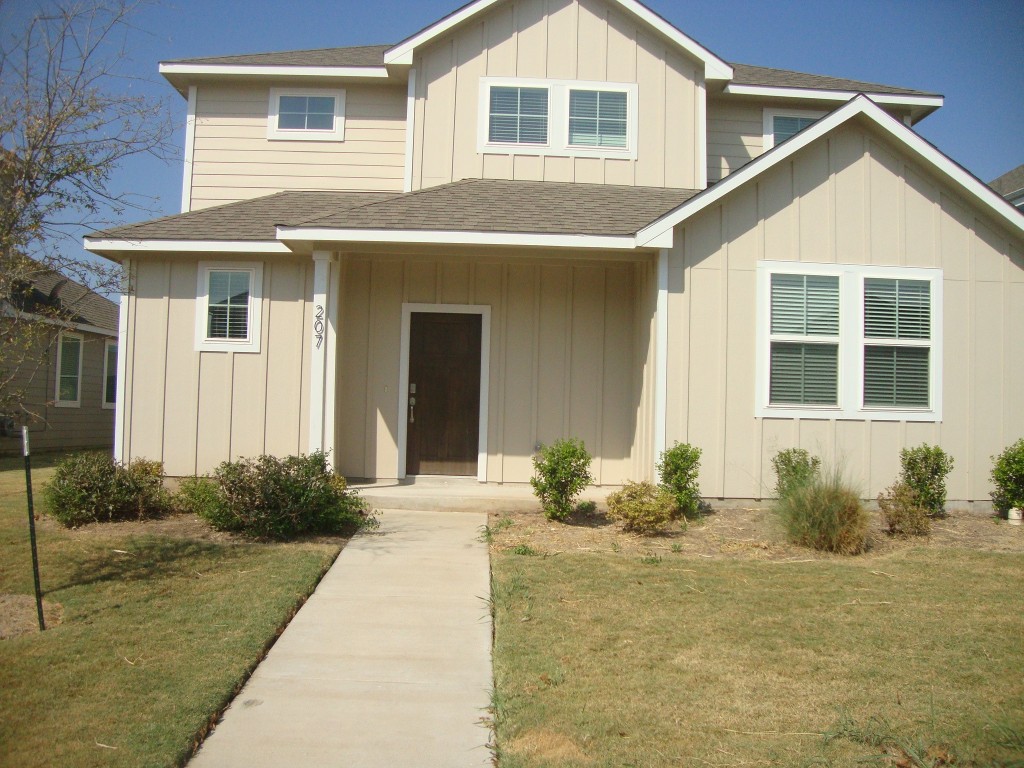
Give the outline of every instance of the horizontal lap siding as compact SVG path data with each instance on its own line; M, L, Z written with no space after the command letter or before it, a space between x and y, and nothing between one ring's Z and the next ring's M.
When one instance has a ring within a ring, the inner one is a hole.
M201 85L197 91L196 118L192 172L192 210L292 189L378 191L401 191L404 174L406 93L403 86L346 85L345 140L341 142L273 141L267 138L269 86Z
M714 183L763 153L763 109L761 104L739 103L729 103L709 98L707 110L708 183Z
M398 465L398 406L402 302L487 305L491 308L487 478L497 482L526 482L531 475L535 445L570 436L582 438L595 458L593 469L599 483L616 484L637 475L638 422L644 418L642 368L635 367L637 336L636 285L643 276L643 265L617 262L558 262L438 260L422 257L344 257L343 261L336 444L339 470L355 477L395 477Z
M756 499L770 494L775 481L770 462L777 450L800 446L842 466L865 496L872 497L893 482L899 471L899 449L925 442L941 445L956 461L948 483L950 500L987 500L992 455L1024 434L1024 403L1018 393L1024 377L1024 347L1016 330L1024 326L1024 260L1021 241L976 213L961 196L876 136L857 127L848 127L809 147L680 227L670 263L669 440L688 441L703 448L701 486L706 496ZM943 268L944 318L943 423L917 423L754 418L755 269L760 259Z
M494 178L695 188L698 184L696 159L698 150L697 99L703 79L702 67L634 18L599 0L512 0L433 43L417 56L416 122L414 139L413 188L424 188L465 178ZM481 77L514 77L632 83L639 85L639 149L637 160L495 154L476 151Z

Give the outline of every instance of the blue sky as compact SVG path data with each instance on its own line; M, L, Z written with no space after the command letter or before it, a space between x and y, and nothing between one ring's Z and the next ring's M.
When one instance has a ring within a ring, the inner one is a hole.
M1024 162L1024 2L1017 0L823 0L800 2L752 0L645 0L653 10L726 60L902 86L945 94L947 105L918 125L918 132L985 182ZM142 9L135 19L137 30L129 39L130 59L124 65L133 74L150 79L140 87L168 98L174 115L179 160L168 165L145 157L127 164L114 178L114 185L155 198L153 215L129 211L126 222L179 212L185 102L157 73L158 61L180 58L293 49L397 42L455 9L462 0L289 0L244 0L170 0ZM8 27L39 2L25 0L0 4L0 28Z

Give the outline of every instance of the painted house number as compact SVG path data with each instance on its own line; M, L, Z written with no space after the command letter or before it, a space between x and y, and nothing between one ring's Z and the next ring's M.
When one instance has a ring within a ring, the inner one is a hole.
M315 317L313 326L314 336L316 343L316 349L319 350L322 345L324 337L324 331L325 327L324 322L324 306L317 304L315 308Z

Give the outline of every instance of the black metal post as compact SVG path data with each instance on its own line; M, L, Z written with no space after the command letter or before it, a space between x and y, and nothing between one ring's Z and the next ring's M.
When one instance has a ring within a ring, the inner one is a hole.
M22 426L23 452L25 463L25 470L29 526L32 557L35 595L38 620L40 631L45 631L45 627L40 580L34 514L31 473L28 427Z

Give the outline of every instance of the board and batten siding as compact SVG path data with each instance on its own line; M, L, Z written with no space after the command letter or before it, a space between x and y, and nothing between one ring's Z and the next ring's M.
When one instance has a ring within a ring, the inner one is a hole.
M668 439L693 443L703 450L700 485L706 497L759 498L771 495L775 480L770 459L781 449L799 446L841 466L866 497L874 497L898 477L900 449L925 443L940 445L956 462L947 484L949 500L988 500L991 456L1024 435L1024 343L1024 242L981 215L957 191L932 176L881 137L858 125L848 125L801 151L677 228L676 244L670 255ZM942 268L944 316L943 422L925 423L851 420L754 418L756 267L761 259Z
M197 86L191 191L191 210L292 190L402 191L404 174L405 150L406 90L404 86L345 85L345 141L296 141L268 140L267 132L270 85L255 86L232 84Z
M354 477L396 478L398 466L400 338L402 303L488 305L491 311L488 409L487 478L489 482L527 482L532 475L532 459L536 446L565 437L581 438L595 458L591 468L599 484L619 484L646 471L640 464L649 460L650 378L650 304L652 269L649 262L549 259L447 258L349 255L342 259L336 425L336 462L340 473Z
M643 24L601 0L512 0L432 43L416 56L416 90L412 188L417 190L470 177L698 188L699 116L697 105L703 83L703 67ZM637 159L491 154L476 151L481 77L537 78L638 84L639 146Z
M257 353L195 351L196 296L198 260L189 256L132 263L133 293L128 297L129 331L127 348L123 455L163 461L166 475L183 476L210 472L222 461L266 453L281 456L308 451L308 414L309 368L307 334L312 325L312 260L280 257L264 262L261 351Z

